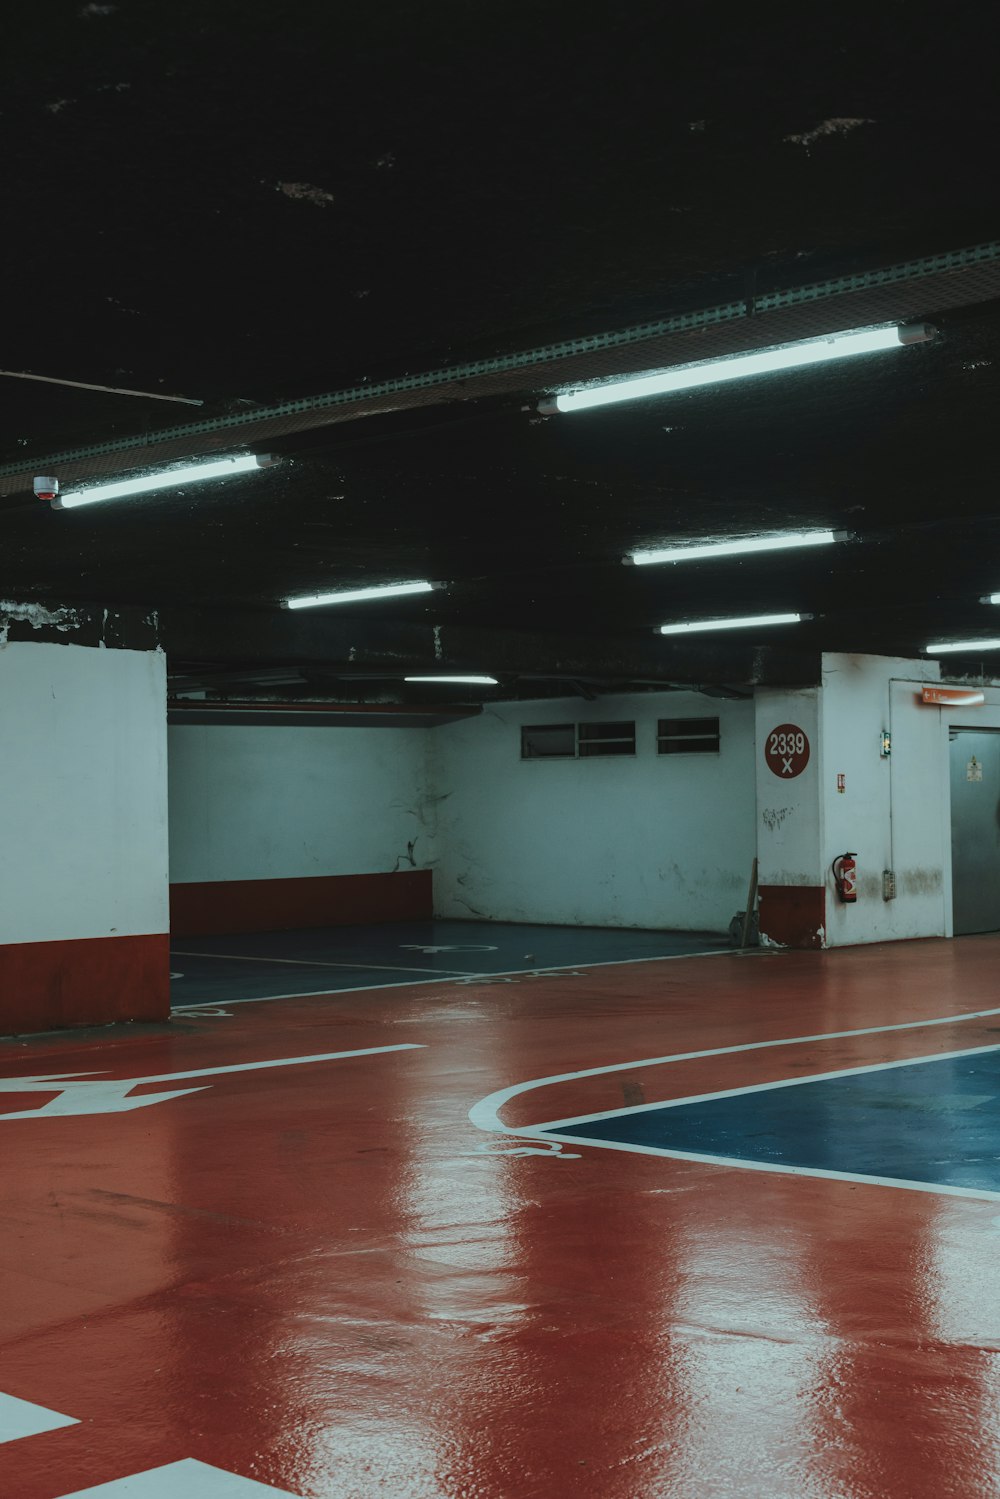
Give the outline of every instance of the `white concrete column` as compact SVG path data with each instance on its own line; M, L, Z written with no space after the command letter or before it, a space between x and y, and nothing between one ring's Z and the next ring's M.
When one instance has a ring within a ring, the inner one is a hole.
M0 1025L0 1035L125 1020L166 1018L169 1007L165 657L161 653L29 641L0 644Z
M792 691L761 689L756 696L758 828L761 932L764 940L792 947L825 947L948 934L949 930L950 829L947 742L949 711L922 702L922 685L941 681L939 661L831 653L823 655L821 687ZM856 856L856 901L846 902L839 897L832 862L846 852ZM789 746L791 725L801 730L809 745L808 763L767 751ZM983 715L989 713L997 689L987 689Z
M822 784L824 877L827 889L827 945L834 946L946 934L945 873L950 847L947 728L941 709L921 703L921 685L940 681L940 661L830 653L823 658L822 727L826 768ZM836 855L849 850L857 856L857 901L846 905L839 899L830 866ZM890 899L884 874L892 873L895 893ZM889 754L882 754L882 731L890 735Z

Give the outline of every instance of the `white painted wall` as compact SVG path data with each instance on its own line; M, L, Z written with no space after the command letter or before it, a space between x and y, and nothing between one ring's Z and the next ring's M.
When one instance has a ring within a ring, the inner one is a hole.
M0 651L0 943L23 943L166 932L168 928L165 658L160 654L43 643L7 642Z
M176 883L377 873L410 866L406 859L407 843L414 840L417 867L426 867L429 841L425 824L427 731L341 727L176 726L169 729L170 877Z
M752 703L713 699L694 693L608 696L593 704L577 698L489 707L483 716L432 731L431 772L437 811L435 835L435 904L438 915L546 923L724 931L735 913L744 907L754 851L754 716ZM602 720L636 720L637 756L523 761L519 757L522 724ZM657 718L717 716L722 726L720 755L657 756Z
M951 932L948 724L1000 728L1000 688L986 688L988 706L970 711L931 708L918 703L920 683L940 678L939 662L828 654L820 689L759 689L754 703L716 700L692 693L650 694L489 706L481 717L429 730L182 726L170 730L171 879L180 882L370 873L406 868L406 844L416 838L416 867L434 867L437 914L501 920L723 931L744 903L752 858L759 853L761 884L827 887L826 943L841 945ZM521 761L520 728L523 723L591 721L612 718L636 719L637 756L575 760ZM657 756L655 740L658 717L717 716L723 729L720 756ZM803 774L786 783L767 769L762 750L768 731L788 721L810 735L811 760ZM833 857L849 849L859 857L859 900L852 908L838 903L830 870ZM882 899L882 870L896 870L897 899ZM893 732L891 758L879 758L881 729ZM843 795L835 790L838 771L847 779Z
M940 710L920 702L921 685L940 680L940 662L845 654L823 656L822 724L824 745L823 816L823 879L827 886L827 943L831 946L945 934L951 916L947 866L950 862L950 826L946 723ZM836 854L849 850L858 854L858 901L846 906L837 897L830 866ZM884 901L881 875L891 868L896 874L897 898ZM892 731L891 757L879 758L881 729ZM837 772L845 774L845 792L837 792Z

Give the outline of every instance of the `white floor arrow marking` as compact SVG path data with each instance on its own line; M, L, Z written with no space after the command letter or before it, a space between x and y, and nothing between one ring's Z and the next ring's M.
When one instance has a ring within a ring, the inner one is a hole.
M401 950L409 950L421 952L425 954L435 954L445 952L483 951L498 951L498 947L494 945L466 944L440 945L400 944Z
M240 1064L159 1075L110 1080L98 1073L61 1073L42 1076L0 1078L0 1094L9 1093L58 1092L58 1096L38 1108L0 1113L0 1120L118 1113L141 1108L203 1090L202 1087L178 1089L129 1097L132 1089L142 1085L307 1064L422 1048L416 1042Z
M72 1425L78 1424L77 1420L33 1403L0 1392L0 1444L38 1435Z
M62 1499L301 1499L286 1490L280 1490L191 1459L187 1459L66 1495Z

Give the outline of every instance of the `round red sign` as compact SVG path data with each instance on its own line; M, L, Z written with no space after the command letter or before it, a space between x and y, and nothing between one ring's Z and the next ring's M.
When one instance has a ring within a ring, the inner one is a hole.
M767 735L764 748L766 762L773 773L782 778L796 777L803 772L809 762L810 750L808 737L797 725L786 723L778 726Z

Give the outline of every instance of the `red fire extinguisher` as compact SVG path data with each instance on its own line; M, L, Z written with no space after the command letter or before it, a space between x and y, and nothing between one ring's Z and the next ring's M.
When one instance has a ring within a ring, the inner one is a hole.
M845 903L853 903L857 900L856 877L856 854L847 852L834 859L832 866L832 871L838 895L841 901Z

